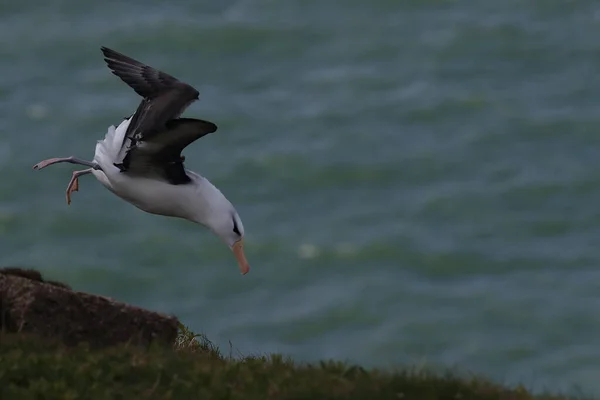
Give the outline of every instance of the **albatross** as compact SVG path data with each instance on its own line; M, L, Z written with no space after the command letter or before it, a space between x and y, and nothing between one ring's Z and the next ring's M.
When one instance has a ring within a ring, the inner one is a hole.
M198 139L217 130L217 126L210 121L180 117L187 107L199 98L198 90L168 74L106 47L100 47L110 71L132 88L142 99L134 114L125 118L117 127L110 125L103 140L97 140L93 161L88 161L73 156L47 159L33 166L33 170L40 170L54 164L68 163L86 166L85 169L74 171L66 190L66 203L71 204L71 194L79 189L78 178L92 173L100 183L114 194L147 213L186 219L209 229L231 249L237 260L241 273L246 274L250 268L244 253L244 229L240 216L230 201L207 178L185 168L182 152L186 147Z

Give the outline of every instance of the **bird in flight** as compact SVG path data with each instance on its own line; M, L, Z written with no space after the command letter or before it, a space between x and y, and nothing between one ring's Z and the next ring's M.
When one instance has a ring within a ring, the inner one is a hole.
M116 127L110 126L103 140L97 140L93 161L89 161L74 157L52 158L39 162L32 169L39 170L57 163L70 163L88 167L74 172L66 190L67 205L71 203L71 194L79 189L78 177L92 173L106 188L119 197L148 213L185 219L206 227L224 242L233 251L242 274L246 274L250 268L244 253L244 229L240 216L229 200L207 178L185 168L182 152L186 147L198 139L217 130L217 126L210 121L179 117L190 104L199 99L199 92L193 87L165 73L109 48L101 47L104 59L112 73L131 87L142 99L134 114L124 120Z

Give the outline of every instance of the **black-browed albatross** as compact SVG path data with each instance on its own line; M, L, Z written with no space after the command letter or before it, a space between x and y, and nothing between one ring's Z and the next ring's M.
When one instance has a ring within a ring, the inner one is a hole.
M65 162L87 166L88 168L74 172L66 190L67 204L71 202L70 194L78 189L78 177L92 173L108 190L147 213L187 219L208 228L231 248L237 260L242 274L246 274L250 269L243 250L244 227L236 209L224 195L204 177L184 167L181 151L196 140L217 130L217 126L209 121L179 117L192 102L199 100L199 92L191 86L167 74L111 49L102 47L104 58L112 73L129 85L139 95L143 98L135 113L121 122L118 127L110 126L103 140L97 140L93 161L86 161L75 157L53 158L37 163L32 169L42 169L53 164Z

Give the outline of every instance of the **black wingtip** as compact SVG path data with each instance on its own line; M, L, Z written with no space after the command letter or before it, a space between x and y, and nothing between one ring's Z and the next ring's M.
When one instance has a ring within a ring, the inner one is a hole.
M105 62L109 63L111 62L131 65L137 67L146 67L145 64L135 59L115 50L109 48L105 46L101 46L101 50L104 56Z
M110 54L121 54L117 51L112 49L105 46L101 46L100 48L102 53L106 56L109 57Z
M104 46L101 46L101 51L103 54L105 63L106 63L110 66L114 61L125 57L124 55L114 50Z
M164 72L147 65L140 61L102 45L100 48L104 56L104 60L107 66L113 74L119 78L135 91L139 95L144 98L153 98L173 88L179 88L180 94L185 102L182 106L191 100L199 100L199 92L191 86L180 81L174 77Z
M100 49L104 56L107 57L108 57L108 54L112 53L115 51L107 47L103 46L101 46Z

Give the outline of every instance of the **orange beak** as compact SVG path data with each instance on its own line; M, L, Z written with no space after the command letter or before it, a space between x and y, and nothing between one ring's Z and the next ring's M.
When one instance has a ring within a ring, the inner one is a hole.
M235 256L238 262L241 273L244 275L248 273L250 269L250 267L246 259L243 249L243 239L238 240L240 241L235 242L232 249Z

